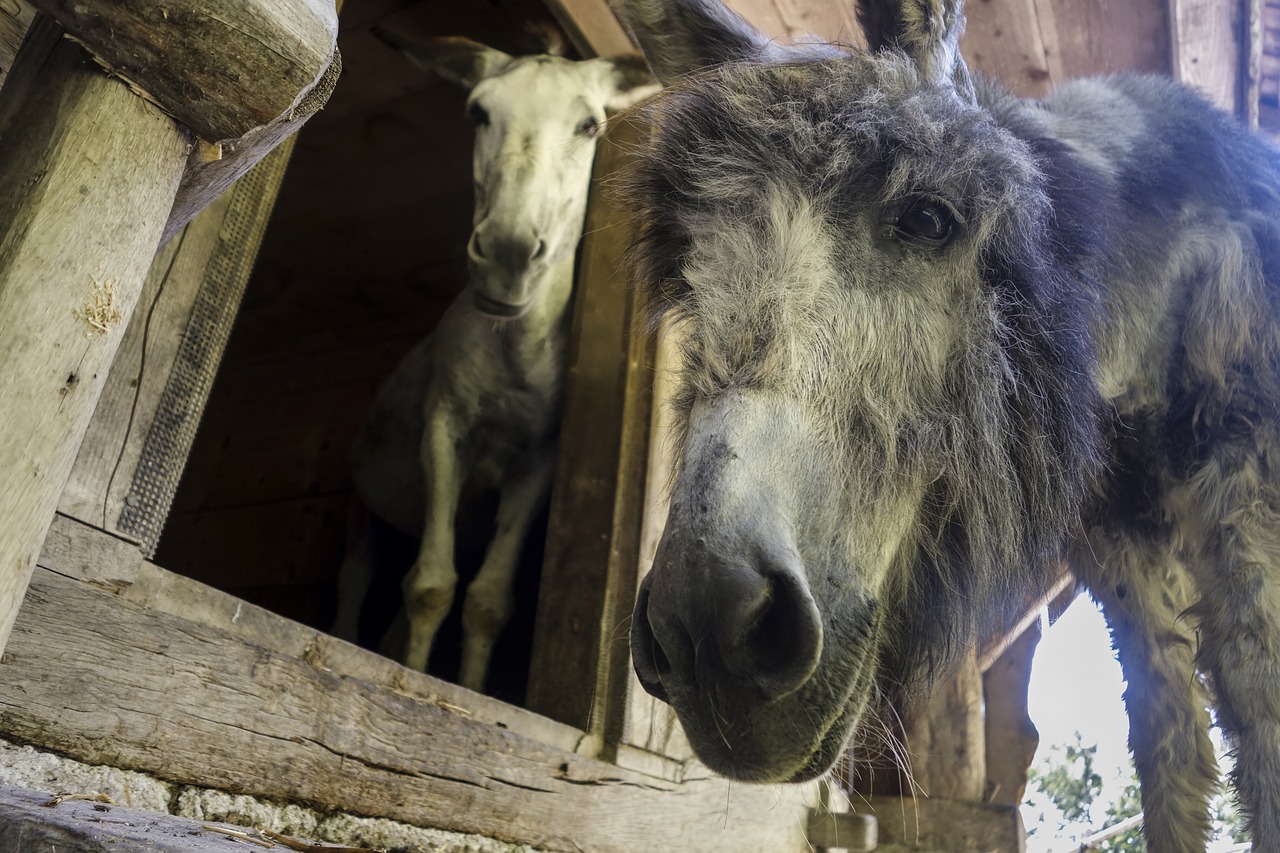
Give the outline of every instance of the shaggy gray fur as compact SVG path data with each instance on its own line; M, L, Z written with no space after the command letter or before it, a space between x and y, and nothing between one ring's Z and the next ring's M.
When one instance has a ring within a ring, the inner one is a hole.
M1209 828L1206 801L1216 781L1201 674L1238 756L1234 780L1259 850L1280 850L1280 493L1276 480L1280 416L1280 155L1193 94L1162 78L1126 76L1070 83L1045 102L1026 102L970 77L955 45L964 21L958 1L866 2L860 13L872 55L807 44L790 54L711 0L618 0L615 6L669 87L650 106L659 131L632 178L641 234L633 258L637 281L658 313L675 317L685 336L682 460L656 565L642 585L632 639L637 671L647 689L674 704L700 758L726 776L763 781L810 779L830 766L869 707L912 694L987 627L1050 580L1064 556L1105 606L1130 686L1126 695L1151 851L1203 851Z

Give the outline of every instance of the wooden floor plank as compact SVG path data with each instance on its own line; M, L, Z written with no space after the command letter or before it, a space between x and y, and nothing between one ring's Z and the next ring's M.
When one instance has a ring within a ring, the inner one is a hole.
M689 848L704 851L801 851L808 789L734 785L712 778L677 784L604 763L485 722L465 706L471 693L455 687L457 703L409 684L429 679L342 644L375 666L392 667L406 675L404 691L351 675L352 662L330 669L318 634L298 656L272 648L288 638L287 621L256 613L258 642L166 611L181 608L181 589L160 594L167 573L141 561L132 565L125 546L103 550L115 567L76 577L77 557L40 559L70 567L70 574L39 568L0 668L0 735L88 762L142 771L171 782L202 785L271 799L527 843L547 850L636 851ZM226 619L230 627L250 617L242 611ZM134 589L145 586L151 591L134 598Z

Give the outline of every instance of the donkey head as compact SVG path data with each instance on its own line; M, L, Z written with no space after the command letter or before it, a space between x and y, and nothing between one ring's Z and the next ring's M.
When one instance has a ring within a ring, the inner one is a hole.
M380 30L379 36L404 52L415 63L468 90L467 113L475 125L473 168L475 193L474 226L468 245L472 296L478 309L497 318L518 317L529 308L551 267L570 263L581 233L596 142L607 116L653 90L652 79L638 58L595 59L577 62L551 55L516 57L462 38L438 38L412 43Z
M1050 153L1007 131L979 101L956 45L963 20L956 0L864 1L860 18L873 54L848 54L826 45L779 46L713 0L617 0L616 7L667 88L651 105L657 135L631 177L640 233L633 255L635 278L657 311L674 315L684 342L682 436L670 514L652 571L642 583L631 637L635 667L645 689L673 704L700 759L726 776L758 781L803 780L822 773L836 758L869 705L914 686L972 634L981 602L996 599L1056 551L1095 464L1097 442L1089 341L1079 304L1087 274L1048 226L1053 208L1043 170Z

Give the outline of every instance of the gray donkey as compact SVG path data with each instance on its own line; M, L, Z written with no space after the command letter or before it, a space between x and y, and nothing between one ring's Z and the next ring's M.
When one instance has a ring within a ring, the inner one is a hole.
M760 34L715 0L614 0L666 90L650 104L657 134L631 177L639 226L633 273L654 307L685 327L681 442L669 518L652 571L642 583L631 636L636 671L646 689L673 704L698 755L715 771L749 781L806 780L829 768L869 709L919 690L959 650L1052 578L1064 556L1105 607L1129 684L1126 697L1151 851L1204 851L1209 826L1205 801L1217 783L1201 672L1236 753L1234 781L1259 851L1280 851L1280 155L1192 93L1162 78L1123 76L1070 83L1045 102L1025 102L970 76L956 45L963 21L959 0L863 0L859 13L870 53L814 44L784 47Z
M371 412L351 451L356 494L370 511L402 532L422 537L420 552L402 587L410 627L403 663L419 671L426 667L436 635L455 598L455 523L464 484L478 479L500 491L496 528L479 572L467 589L463 609L461 684L482 690L494 644L513 611L512 582L523 541L550 489L560 415L576 248L581 235L596 144L608 115L656 89L638 56L574 61L546 54L518 58L459 37L412 41L381 30L377 34L421 66L468 90L468 114L476 125L474 227L468 244L469 280L464 292L449 306L432 335L415 345L380 388ZM354 638L359 607L358 589L367 584L369 566L362 542L354 542L344 563L339 617L333 632Z

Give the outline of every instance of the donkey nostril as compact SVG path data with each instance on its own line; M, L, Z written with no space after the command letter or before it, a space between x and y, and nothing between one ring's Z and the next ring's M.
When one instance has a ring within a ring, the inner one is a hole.
M531 257L531 260L540 260L546 253L546 242L540 239L537 243L534 251Z
M743 651L752 663L749 677L768 697L777 698L789 694L806 682L816 669L821 653L823 638L820 618L807 591L797 579L786 573L768 578L768 591L764 601L742 638Z
M478 231L473 231L471 235L468 247L469 252L472 257L478 259L484 259L487 257L482 245Z

